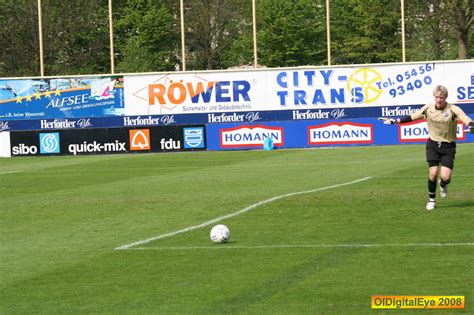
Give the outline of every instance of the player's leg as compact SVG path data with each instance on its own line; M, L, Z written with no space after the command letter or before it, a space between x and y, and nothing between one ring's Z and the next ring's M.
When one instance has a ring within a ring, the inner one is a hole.
M440 186L440 195L442 198L446 198L448 194L448 189L447 185L451 182L452 171L454 166L454 161L456 149L456 143L450 143L448 144L444 144L443 153L445 153L441 156L441 160L440 162L441 166L440 171L440 178L439 182Z
M438 151L438 144L430 139L429 139L426 145L426 159L428 163L429 167L428 182L428 188L429 200L426 206L426 210L433 210L436 206L436 192L437 180L439 169L439 165L441 158L441 156Z
M437 162L429 162L429 173L428 175L429 181L433 181L436 185L436 181L439 173L440 167L439 167Z
M433 162L429 162L428 188L429 200L426 206L427 211L428 210L433 210L436 206L436 193L437 181L439 166L438 168L437 162L431 161Z
M439 186L440 184L440 195L442 198L446 198L448 194L448 184L450 183L451 179L452 170L450 168L443 166L441 166L440 173Z

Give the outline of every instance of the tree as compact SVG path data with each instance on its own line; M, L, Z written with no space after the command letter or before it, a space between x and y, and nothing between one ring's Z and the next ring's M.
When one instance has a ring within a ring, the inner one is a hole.
M37 14L36 2L25 0L0 0L0 35L0 72L0 76L10 77L19 76L34 76L40 74L39 55L38 53L39 49Z
M172 9L167 3L162 1L140 0L128 0L123 2L114 9L114 27L115 49L117 56L117 72L124 72L174 71L180 62L179 55L179 29L177 23L177 17L173 14Z
M110 72L108 29L107 0L62 1L58 0L42 0L45 74L50 75L62 75L85 74Z
M426 1L412 1L408 2L406 18L407 30L407 48L410 60L429 60L464 59L470 58L473 49L469 45L471 35L469 33L473 23L473 0L428 0Z
M257 35L259 58L259 63L268 67L289 66L312 65L322 64L326 62L325 18L325 11L321 1L309 0L262 0L258 2L257 13Z
M358 64L369 63L398 62L402 60L401 39L401 27L400 20L401 16L399 0L382 0L378 1L372 0L331 0L331 47L334 64Z
M444 0L429 0L425 1L408 1L406 8L406 36L407 58L410 61L425 60L432 60L455 59L455 43L452 38L452 33L448 22L451 16L445 7Z
M251 36L251 25L252 21L250 1L246 0L190 0L185 2L185 25L186 29L185 36L185 41L187 53L187 68L190 70L213 69L222 69L228 67L237 60L236 55L238 53L239 45L248 41L248 36ZM246 53L252 53L250 48Z
M85 0L80 2L74 1L42 0L42 26L44 49L44 63L45 75L59 75L109 72L109 62L108 53L107 0ZM38 17L37 1L26 1L0 0L0 23L2 30L0 37L0 44L2 48L0 55L0 73L9 76L40 76Z
M469 36L469 31L474 21L473 9L474 3L472 0L449 0L448 3L448 7L452 14L453 27L455 31L455 36L457 40L458 44L458 59L465 59L470 58L469 45L468 46Z
M469 35L468 45L469 51L469 56L474 56L474 45L471 43L474 43L474 32L470 32Z
M80 1L42 0L44 56L45 76L110 73L108 0L84 0ZM114 0L114 43L116 72L174 71L181 65L180 9L178 0ZM188 70L224 69L234 66L254 64L251 0L185 0L185 46ZM273 67L327 64L326 55L325 0L257 0L257 42L259 65ZM401 62L401 27L400 0L331 0L331 64ZM474 32L472 32L474 0L405 0L405 16L407 61L465 59L474 55ZM0 77L40 76L37 0L0 0Z

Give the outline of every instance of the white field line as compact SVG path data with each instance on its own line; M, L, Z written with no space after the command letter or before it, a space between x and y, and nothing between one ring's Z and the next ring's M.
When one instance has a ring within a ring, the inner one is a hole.
M279 249L318 248L352 248L397 247L461 247L474 246L474 243L410 243L404 244L399 244L295 244L265 245L243 246L224 244L220 244L212 246L203 246L159 247L141 247L125 248L128 250L135 250L139 251L146 250L196 250L219 249Z
M217 223L223 220L237 216L258 207L271 202L288 197L304 194L327 190L340 187L354 184L371 179L372 177L363 178L348 182L324 187L311 190L290 193L270 198L256 203L237 211L205 222L198 225L188 227L175 231L163 234L143 240L120 246L114 249L119 250L129 249L136 246L146 244L156 240L195 230L201 228Z
M3 175L15 173L19 173L19 171L9 171L7 172L1 172L0 175Z

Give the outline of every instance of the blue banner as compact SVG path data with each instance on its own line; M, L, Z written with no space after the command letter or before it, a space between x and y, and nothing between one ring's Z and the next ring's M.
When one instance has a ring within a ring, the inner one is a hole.
M46 119L99 117L108 116L124 116L124 104L123 79L119 77L112 77L108 78L88 78L32 80L0 80L0 120Z
M334 120L292 121L252 123L216 124L207 124L207 141L209 150L258 149L263 149L265 139L270 138L273 142L274 148L296 148L342 146L375 145L389 145L427 142L428 134L426 121L418 121L410 124L392 125L386 125L374 118L363 118L362 119ZM458 142L474 142L474 134L467 133L463 125L459 122L457 134Z
M0 119L0 131L43 130L98 128L127 127L163 126L172 125L205 124L250 123L296 121L317 121L346 120L366 118L387 117L398 117L408 115L419 109L423 105L414 105L412 106L400 106L332 109L311 109L276 111L229 112L223 113L174 114L164 115L120 116L99 117L65 118L26 120L15 119L15 120ZM471 104L458 104L468 115L474 113L474 106Z

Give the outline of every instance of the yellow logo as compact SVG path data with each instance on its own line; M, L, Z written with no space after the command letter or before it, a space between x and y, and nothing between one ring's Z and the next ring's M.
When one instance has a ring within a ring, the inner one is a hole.
M361 68L353 73L349 78L347 87L348 91L361 90L364 98L364 103L369 103L373 102L379 98L382 94L382 90L377 87L376 83L382 81L381 75L376 71L370 68Z

